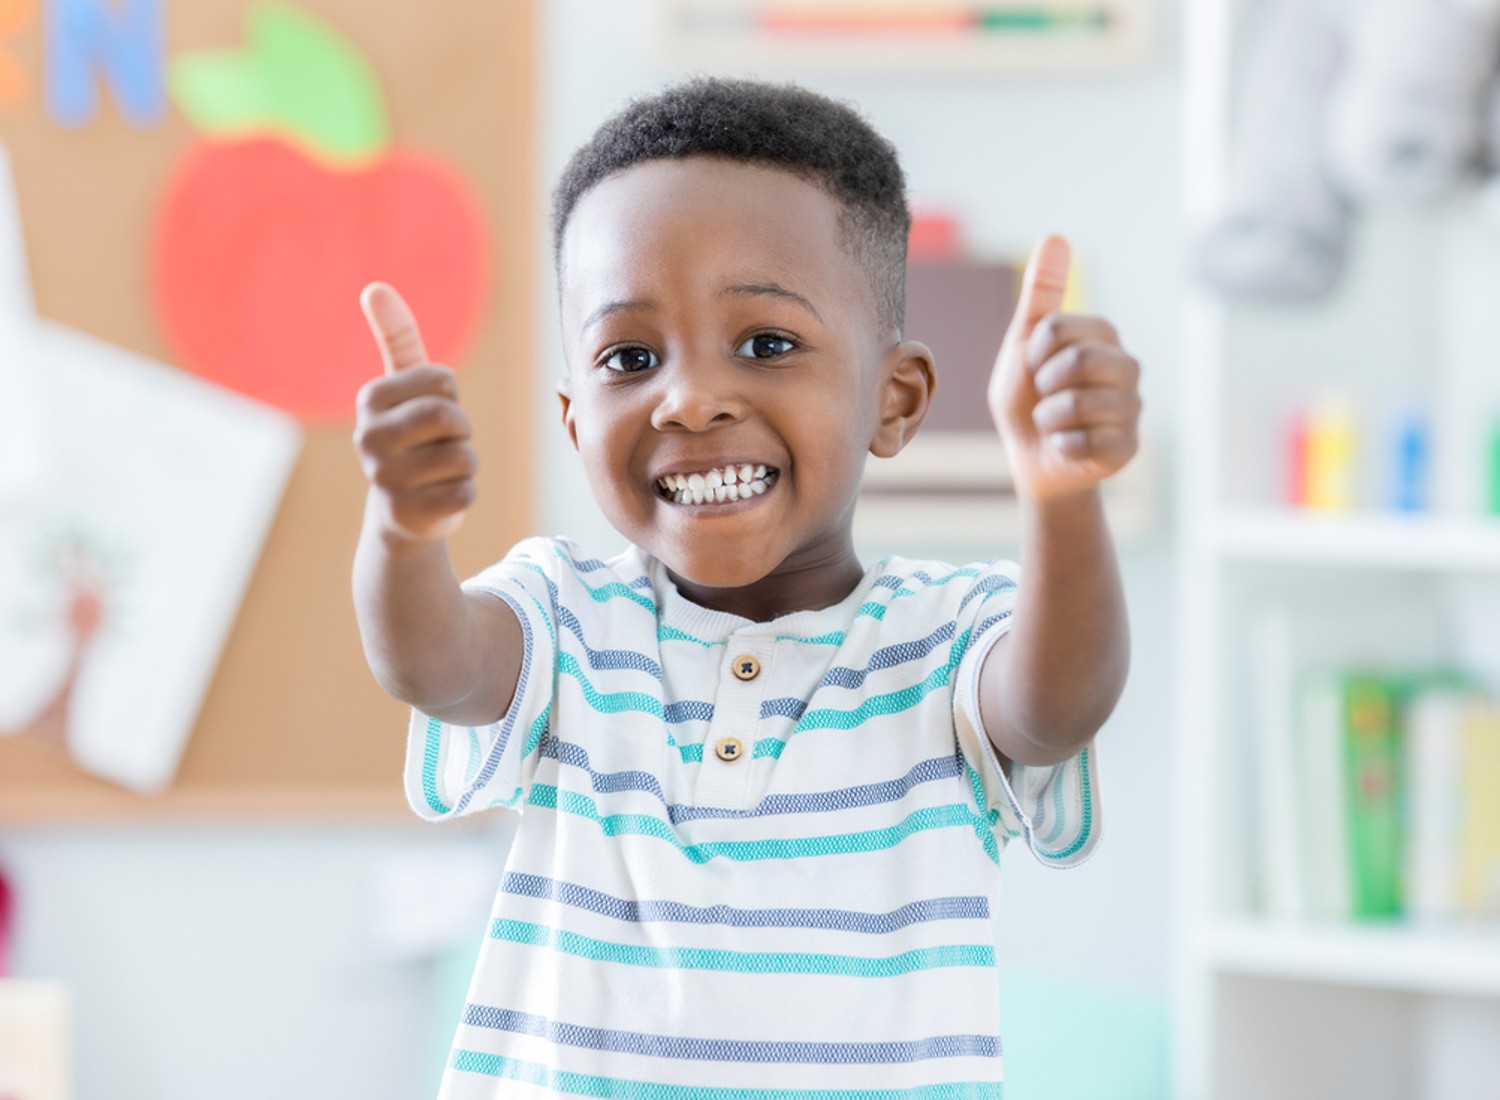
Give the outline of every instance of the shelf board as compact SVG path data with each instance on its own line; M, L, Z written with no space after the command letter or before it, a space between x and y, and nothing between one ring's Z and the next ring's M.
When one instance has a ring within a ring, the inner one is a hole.
M1219 516L1213 530L1214 546L1221 557L1234 560L1427 571L1454 570L1500 574L1500 518L1365 512L1335 513L1301 512L1285 509L1228 509Z
M1500 998L1500 928L1429 931L1400 927L1352 926L1305 926L1259 921L1223 922L1214 928L1207 944L1214 969L1223 973L1424 993Z

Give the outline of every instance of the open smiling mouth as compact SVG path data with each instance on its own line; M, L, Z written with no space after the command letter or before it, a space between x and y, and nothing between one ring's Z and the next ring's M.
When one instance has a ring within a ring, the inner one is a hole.
M745 500L764 494L779 476L779 470L765 465L741 464L714 468L685 474L670 474L656 479L656 489L662 498L678 504L724 504Z

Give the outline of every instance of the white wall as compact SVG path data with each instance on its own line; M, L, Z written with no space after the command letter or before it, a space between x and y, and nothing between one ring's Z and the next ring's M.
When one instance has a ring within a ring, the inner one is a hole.
M453 1022L432 1019L439 970L428 958L393 955L380 942L383 867L392 856L436 855L489 843L498 877L504 849L471 827L311 825L292 826L165 825L12 829L0 842L0 856L21 901L14 971L21 976L64 978L74 999L77 1100L252 1100L359 1096L364 1100L408 1100L433 1093L441 1032L450 1039ZM465 914L476 944L483 928L483 909Z

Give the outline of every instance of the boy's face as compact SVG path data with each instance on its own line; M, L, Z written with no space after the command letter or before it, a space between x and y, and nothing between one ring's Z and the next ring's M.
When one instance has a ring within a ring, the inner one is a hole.
M820 600L816 577L827 577L832 602L846 594L853 556L849 525L866 454L894 454L920 423L931 387L930 356L920 345L900 344L878 321L873 288L841 239L839 203L816 185L781 170L701 157L644 162L604 180L580 199L567 226L560 257L561 312L569 376L560 387L566 427L582 459L593 493L612 525L695 589L742 589L776 577L788 579L802 601ZM732 480L719 502L711 485ZM704 502L691 495L702 478Z

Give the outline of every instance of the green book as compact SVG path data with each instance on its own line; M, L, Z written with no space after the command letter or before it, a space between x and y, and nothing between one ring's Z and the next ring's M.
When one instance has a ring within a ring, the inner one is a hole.
M1352 916L1357 919L1397 918L1402 912L1400 873L1404 856L1404 832L1400 808L1403 799L1401 758L1403 750L1398 683L1387 677L1357 674L1346 679L1344 693L1344 754Z
M1355 673L1344 680L1344 754L1351 916L1362 921L1401 918L1405 909L1403 878L1406 838L1406 710L1411 700L1420 692L1434 689L1463 687L1464 677L1454 672L1399 675Z

